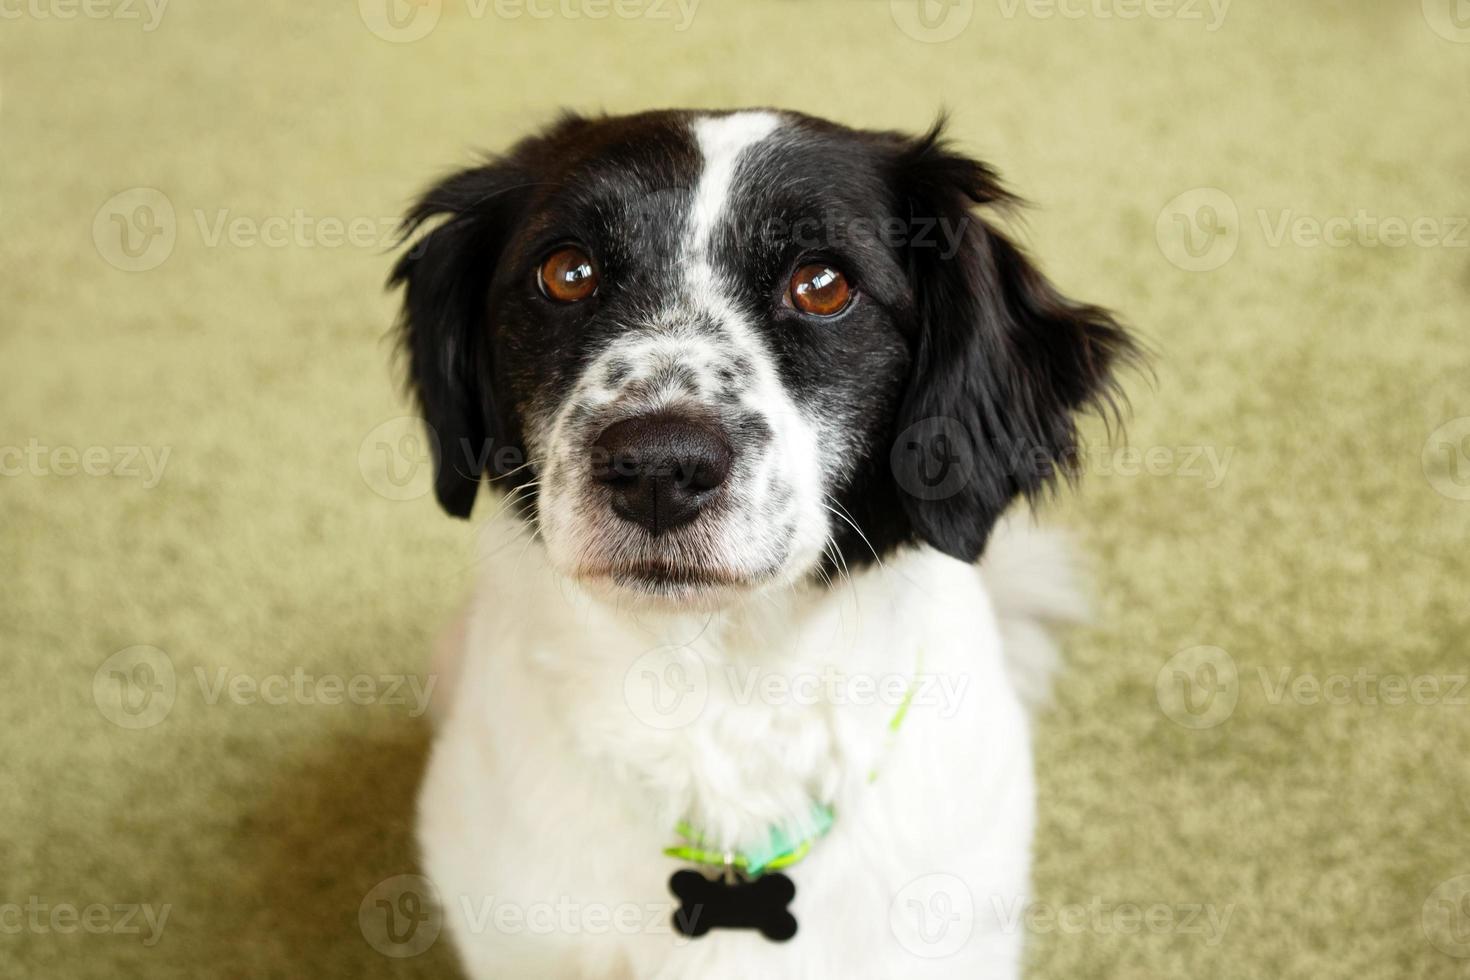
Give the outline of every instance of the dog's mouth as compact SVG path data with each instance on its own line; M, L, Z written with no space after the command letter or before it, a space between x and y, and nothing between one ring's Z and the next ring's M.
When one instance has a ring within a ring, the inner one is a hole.
M732 596L751 591L775 577L775 569L764 569L754 572L738 570L718 565L696 565L663 560L640 560L591 567L580 571L577 577L590 584L604 586L654 599L672 601L679 604L691 603Z

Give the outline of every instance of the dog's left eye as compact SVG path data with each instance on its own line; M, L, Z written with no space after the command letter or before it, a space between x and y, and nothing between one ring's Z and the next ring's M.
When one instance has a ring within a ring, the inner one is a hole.
M544 260L540 268L539 279L542 292L548 297L559 302L574 303L590 297L597 289L599 278L591 259L582 249L576 246L569 245L557 249Z
M826 262L807 263L797 269L793 275L788 290L788 299L792 306L800 311L814 316L825 317L835 316L851 305L852 291L846 278L841 271Z

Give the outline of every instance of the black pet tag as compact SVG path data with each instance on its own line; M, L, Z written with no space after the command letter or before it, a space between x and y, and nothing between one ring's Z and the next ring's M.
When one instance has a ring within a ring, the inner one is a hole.
M790 939L797 933L797 921L787 907L795 894L794 882L781 873L768 873L752 881L730 878L711 879L694 870L680 870L672 876L669 883L670 890L682 903L672 916L676 931L687 937L698 937L715 928L755 928L768 940L781 943Z

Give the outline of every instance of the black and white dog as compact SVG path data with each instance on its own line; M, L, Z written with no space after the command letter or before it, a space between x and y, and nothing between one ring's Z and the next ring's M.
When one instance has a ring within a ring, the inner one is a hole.
M1136 348L1108 312L1063 298L981 210L1011 202L992 169L953 150L936 128L922 137L852 129L789 111L760 110L566 118L486 164L451 175L427 192L407 219L416 240L391 277L405 288L403 332L413 388L437 443L436 496L451 515L469 516L483 478L499 491L480 587L441 655L440 671L454 678L420 801L420 843L463 966L474 978L1010 978L1019 974L1035 793L1023 696L1038 686L1051 651L1041 624L1077 613L1063 548L1002 512L1076 470L1078 411L1112 404L1114 371Z

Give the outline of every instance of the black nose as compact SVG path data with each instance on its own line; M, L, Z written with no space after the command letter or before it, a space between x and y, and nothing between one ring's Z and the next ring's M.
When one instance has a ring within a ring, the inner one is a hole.
M594 477L612 490L612 510L656 536L690 522L713 497L715 490L727 479L732 461L731 450L722 436L713 428L672 416L642 416L618 422L605 429L594 442Z

